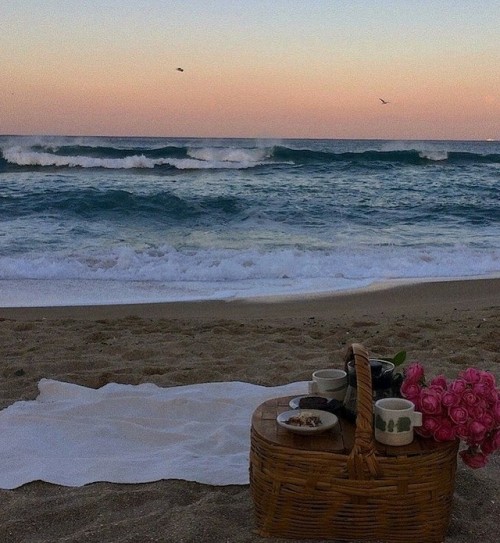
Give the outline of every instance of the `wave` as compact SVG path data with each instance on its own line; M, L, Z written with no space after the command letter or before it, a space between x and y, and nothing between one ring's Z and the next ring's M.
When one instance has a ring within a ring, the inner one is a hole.
M187 220L194 220L198 222L203 219L210 221L227 219L239 214L244 207L238 198L231 196L205 196L201 198L182 198L168 191L162 191L150 194L138 194L119 189L105 190L86 188L85 189L57 190L46 189L37 193L33 192L23 197L16 196L0 198L3 212L3 219L8 219L47 214L69 218L74 217L87 220L101 220L130 221L132 216L135 222L142 220L159 222L163 224L182 223Z
M248 160L239 162L234 160L216 160L210 161L199 158L176 158L169 156L153 158L142 153L128 155L121 158L100 157L76 155L64 155L13 148L3 150L3 169L9 169L9 165L24 168L28 167L85 168L122 169L152 169L165 166L181 170L190 169L240 169L256 166L255 160Z
M106 146L99 147L80 145L67 145L59 146L38 144L30 147L16 146L4 146L0 160L0 170L36 167L126 169L151 169L165 166L181 170L190 169L243 169L263 164L270 154L267 149L217 148L197 148L170 146L155 148L132 148L128 149Z
M500 153L481 154L481 153L426 149L367 150L350 152L340 152L290 147L282 145L250 147L233 146L229 143L223 146L196 147L192 145L170 145L154 147L140 146L125 148L109 145L83 145L78 144L60 145L38 143L33 145L14 145L4 144L0 156L0 171L39 168L92 168L117 169L175 169L180 170L213 169L243 169L269 165L283 164L296 165L340 163L358 163L370 165L381 163L391 163L400 165L457 164L500 164Z
M350 248L322 251L291 249L279 249L260 251L249 249L234 250L193 248L184 250L165 245L136 249L126 246L115 246L112 250L93 251L73 249L69 252L48 252L0 257L0 280L12 280L33 279L38 280L59 279L134 281L161 281L190 284L194 288L193 282L217 283L219 291L224 291L230 282L244 288L246 282L255 281L258 288L275 281L288 286L317 281L325 286L325 290L336 290L334 285L360 281L366 284L376 281L409 278L462 277L498 275L498 250L492 249L485 251L462 247L438 248L411 248L379 247L354 251ZM368 259L370 266L365 266Z
M340 153L319 151L304 149L299 150L286 147L276 147L273 153L273 157L290 161L296 163L319 162L388 162L403 164L416 165L437 162L459 163L461 162L500 163L500 154L483 154L464 152L458 152L435 150L424 151L415 149L409 150L395 150L387 151L373 150L357 152L344 152Z
M28 220L32 217L58 217L66 223L73 221L86 221L105 222L109 225L134 225L140 229L144 224L148 228L172 226L183 227L190 225L206 225L210 227L215 223L225 224L230 221L245 220L247 213L245 202L237 197L229 195L206 195L198 197L187 197L179 196L167 190L150 193L136 193L121 189L104 190L89 187L82 189L45 189L20 197L15 195L0 197L3 220Z
M177 192L175 186L149 191L120 188L92 187L69 187L41 185L24 194L7 191L0 195L0 204L2 211L2 220L37 220L44 217L58 218L67 224L73 221L103 221L118 228L125 225L138 227L171 226L183 229L202 225L210 230L229 226L246 231L253 228L276 228L283 233L284 229L310 228L314 225L319 228L329 228L332 214L338 213L342 206L336 207L335 198L305 203L303 198L308 193L295 194L287 207L280 202L270 203L268 193L262 194L254 191L250 193L200 194ZM484 227L498 225L498 210L495 204L498 199L498 188L493 187L481 193L481 197L475 200L470 196L459 195L459 189L455 190L456 202L430 202L414 206L405 202L395 208L368 209L363 202L350 204L350 216L344 219L344 225L351 224L371 230L376 223L380 228L392 228L399 225L406 229L409 223L417 227L432 224L436 217L445 217L446 221L454 225ZM296 206L297 199L302 203Z

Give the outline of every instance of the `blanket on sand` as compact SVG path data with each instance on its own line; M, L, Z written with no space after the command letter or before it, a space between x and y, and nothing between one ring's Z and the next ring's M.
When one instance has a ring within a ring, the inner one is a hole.
M55 380L43 379L39 382L39 395L35 401L19 401L0 412L0 488L11 490L35 479L66 486L80 486L94 482L137 483L168 479L180 479L214 485L248 484L251 415L257 406L269 398L307 393L307 383L300 382L274 387L267 387L241 382L221 382L162 388L153 384L127 385L111 383L97 390Z

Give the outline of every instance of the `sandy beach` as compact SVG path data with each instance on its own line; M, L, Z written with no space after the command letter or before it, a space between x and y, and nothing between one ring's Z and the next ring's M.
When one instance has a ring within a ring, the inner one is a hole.
M449 377L470 366L492 371L500 382L500 279L422 283L303 299L154 304L140 305L33 308L0 308L0 408L4 408L17 401L36 399L39 379L49 378L97 388L111 382L134 384L150 382L165 387L195 383L238 380L268 386L307 380L313 370L323 367L341 367L346 347L353 342L363 343L373 356L389 356L406 349L409 361L421 361L429 376L442 373ZM231 542L261 543L269 540L256 535L249 486L215 487L177 480L164 480L153 483L122 485L101 482L73 489L36 481L11 491L1 490L0 540L7 543L104 542ZM459 461L451 523L446 543L498 542L498 519L500 515L500 458L497 453L483 470L470 470Z

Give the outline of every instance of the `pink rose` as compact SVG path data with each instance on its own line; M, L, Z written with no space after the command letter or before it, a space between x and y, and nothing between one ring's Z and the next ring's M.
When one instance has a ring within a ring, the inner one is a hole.
M488 431L490 431L494 429L495 425L495 420L493 416L489 413L488 412L484 412L478 419L485 427Z
M486 397L488 394L491 387L486 384L487 383L481 382L477 382L479 383L475 383L472 387L472 391L476 396L481 397Z
M424 369L422 365L418 362L414 362L407 367L404 371L405 379L406 380L413 384L418 384L423 382L424 378Z
M484 414L485 414L485 410L481 405L477 404L467 407L470 417L477 420L481 419Z
M469 450L462 450L459 454L465 464L470 467L474 469L484 467L487 463L487 457L485 454L478 452L472 452Z
M456 434L455 425L449 419L443 418L441 421L441 423L434 433L434 437L436 441L451 441L456 438Z
M484 372L481 372L481 377L480 382L485 383L488 387L493 388L497 387L496 386L496 380L495 375L490 372L486 371L482 371Z
M481 450L486 454L490 454L494 452L500 448L500 429L497 430L488 435L481 445Z
M424 414L431 415L439 415L442 411L441 399L441 395L438 391L434 389L425 388L421 390L420 399L420 409Z
M491 373L473 368L460 372L457 379L449 381L442 375L434 377L426 387L423 365L414 362L405 371L405 377L401 386L401 395L415 403L416 407L423 415L422 426L414 429L416 433L427 438L433 438L437 441L450 441L458 438L469 447L460 454L465 464L473 468L483 467L486 463L488 455L500 449L500 389L496 388L495 376Z
M460 395L464 393L464 392L467 388L467 383L465 380L461 379L456 379L450 383L449 388L448 390L453 393Z
M439 375L431 380L429 386L437 389L443 391L447 389L447 383L446 379L443 375Z
M401 385L400 391L402 396L416 403L416 401L419 397L422 388L419 384L409 381L405 379Z
M456 424L460 425L464 425L467 421L469 417L469 412L464 407L460 406L453 406L448 409L448 413L451 420Z
M422 421L422 425L420 428L426 433L430 433L428 434L432 435L436 432L439 427L441 423L441 418L439 417L428 416L424 416ZM415 430L417 429L416 427Z
M441 397L441 400L444 407L449 407L458 406L460 403L460 397L458 394L448 391L444 391Z
M480 382L481 378L481 370L479 370L475 368L468 368L468 369L460 373L459 376L469 383L476 383Z
M469 435L467 441L471 443L478 444L485 438L486 434L486 427L480 422L475 420L470 423L469 428Z
M466 405L471 406L475 405L478 401L478 399L476 395L470 390L466 390L462 395L461 398L461 402Z

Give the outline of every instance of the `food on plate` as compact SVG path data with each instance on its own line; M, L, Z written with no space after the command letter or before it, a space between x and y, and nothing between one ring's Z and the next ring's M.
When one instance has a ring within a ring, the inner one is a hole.
M291 416L288 420L284 421L288 424L293 426L308 427L315 428L322 425L322 422L320 417L311 413L307 412L303 412L298 415Z

